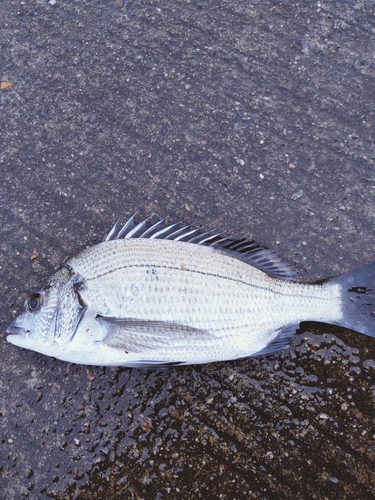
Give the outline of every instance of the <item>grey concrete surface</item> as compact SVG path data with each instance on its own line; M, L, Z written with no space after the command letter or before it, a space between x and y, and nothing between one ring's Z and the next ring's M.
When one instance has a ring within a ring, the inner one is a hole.
M41 286L65 257L97 242L119 215L128 216L138 209L141 216L150 213L254 238L296 263L300 280L312 280L342 272L374 259L375 221L374 194L375 8L372 0L305 1L83 0L0 1L0 81L10 82L11 88L0 89L0 358L0 497L6 499L184 499L188 498L257 499L315 498L366 499L375 497L375 340L341 328L318 324L303 324L290 349L275 356L160 372L77 366L14 347L5 341L5 329L30 293Z

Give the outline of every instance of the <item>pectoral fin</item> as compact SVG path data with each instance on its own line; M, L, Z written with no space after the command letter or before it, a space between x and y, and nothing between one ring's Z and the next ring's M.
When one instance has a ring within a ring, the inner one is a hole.
M97 316L97 320L105 327L108 333L103 342L107 345L114 348L131 352L142 352L153 351L170 346L171 348L191 344L195 341L202 343L203 338L212 334L204 330L177 323L151 320L143 320L131 318L118 318Z

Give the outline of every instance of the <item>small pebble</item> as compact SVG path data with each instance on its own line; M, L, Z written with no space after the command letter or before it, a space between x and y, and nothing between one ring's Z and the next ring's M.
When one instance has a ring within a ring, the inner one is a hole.
M12 88L12 84L10 82L6 81L1 81L0 84L0 89L3 90L10 90Z
M32 261L38 258L39 254L38 253L37 248L34 248L31 255L30 260Z
M295 201L296 200L303 196L303 191L301 190L297 192L293 194L292 193L291 199Z

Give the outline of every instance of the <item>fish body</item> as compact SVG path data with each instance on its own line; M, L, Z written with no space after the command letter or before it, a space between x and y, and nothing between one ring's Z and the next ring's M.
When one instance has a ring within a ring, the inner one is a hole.
M104 242L87 249L67 261L64 267L53 276L46 288L32 295L25 303L25 310L7 329L9 342L67 361L93 365L117 365L142 367L165 366L172 364L196 364L235 359L274 352L287 346L301 321L317 321L345 326L375 337L375 262L353 272L315 285L292 281L294 271L275 254L251 241L235 239L176 224L168 226L162 221L150 226L144 221L137 225L132 217L123 227L116 223Z

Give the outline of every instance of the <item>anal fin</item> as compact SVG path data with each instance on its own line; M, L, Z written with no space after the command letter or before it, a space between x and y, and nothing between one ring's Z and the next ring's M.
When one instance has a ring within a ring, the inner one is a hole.
M250 357L256 357L264 355L272 354L289 347L291 339L295 334L298 328L299 328L299 324L295 325L289 325L279 330L278 331L276 337L268 344L261 350L251 355Z

